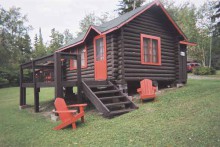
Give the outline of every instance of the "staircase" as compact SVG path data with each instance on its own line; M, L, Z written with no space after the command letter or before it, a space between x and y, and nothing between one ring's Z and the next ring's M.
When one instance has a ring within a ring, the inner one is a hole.
M114 116L123 114L131 111L138 108L134 103L113 84L109 81L83 81L82 84L83 91L86 97L91 101L98 111L102 113L105 117L112 117Z

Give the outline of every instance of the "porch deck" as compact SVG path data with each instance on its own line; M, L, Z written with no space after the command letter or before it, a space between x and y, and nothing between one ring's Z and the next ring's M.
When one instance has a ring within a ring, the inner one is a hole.
M55 98L58 97L63 97L63 87L70 87L77 86L77 99L80 103L82 97L81 94L81 85L82 81L81 76L81 56L77 54L61 52L56 52L56 53L40 58L31 61L20 65L20 106L22 106L26 105L26 88L31 87L29 88L34 88L34 94L35 112L39 112L39 96L40 88L47 87L55 87ZM71 81L67 81L63 75L65 71L65 62L67 62L71 59L73 59L77 60L77 80ZM27 69L28 76L24 74L25 69L26 71Z

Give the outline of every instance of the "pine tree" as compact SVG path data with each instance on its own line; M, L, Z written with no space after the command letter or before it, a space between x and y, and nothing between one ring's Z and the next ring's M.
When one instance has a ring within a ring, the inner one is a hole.
M119 1L119 6L118 4L119 8L117 10L119 15L121 15L128 12L132 11L132 10L137 8L141 6L145 0L123 0Z
M63 45L64 41L64 35L55 30L55 29L54 27L51 31L51 37L50 35L51 41L50 39L49 50L48 48L49 52L49 53L53 53L54 51L58 49Z
M39 28L39 38L37 34L35 34L34 41L34 51L33 58L41 57L46 55L47 53L46 46L44 44L42 35L41 30L41 28Z
M64 34L64 43L66 44L72 40L73 39L73 35L70 33L69 29L66 29L63 34Z

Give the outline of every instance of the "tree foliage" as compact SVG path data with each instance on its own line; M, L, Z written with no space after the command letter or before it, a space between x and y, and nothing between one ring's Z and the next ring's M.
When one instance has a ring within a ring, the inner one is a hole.
M66 29L63 34L64 36L64 44L66 44L72 40L73 38L72 32L71 34L69 30L70 29Z
M97 26L102 24L110 20L110 18L112 18L110 14L106 12L107 13L104 13L100 16L95 15L94 11L93 13L90 13L85 16L80 22L79 24L80 28L80 30L81 31L77 32L77 36L79 36L85 33L86 33L86 32L91 25L93 25Z
M212 21L215 23L214 30L214 36L219 36L220 34L220 1L218 2L216 2L216 4L213 9L214 9L215 12L214 13L212 17Z
M220 1L217 1L214 7L214 12L212 17L212 21L214 24L213 37L212 42L213 50L212 59L213 57L212 62L212 63L214 67L220 69Z
M41 28L39 28L39 35L35 34L34 41L34 49L33 53L32 58L36 58L44 56L47 54L47 49L45 44L44 44L42 35Z
M217 40L215 39L211 40L213 33L213 23L211 20L211 18L214 12L213 9L214 5L215 7L216 0L212 1L210 0L206 1L203 5L197 8L189 2L186 2L182 4L178 4L177 5L175 1L162 0L162 2L165 6L169 13L178 25L180 27L191 42L195 42L197 43L197 47L188 47L188 55L195 60L202 63L205 67L211 65L212 61L216 55L215 49L220 48L217 44Z
M128 12L132 11L132 10L141 6L145 0L120 0L119 2L119 6L118 4L119 8L117 10L119 15L121 15Z
M21 14L20 12L20 8L13 7L8 10L6 10L0 6L0 52L1 56L0 61L0 74L5 76L0 78L2 79L4 77L4 80L8 81L9 83L13 83L18 81L18 65L30 59L31 55L31 40L28 34L28 32L32 27L29 25L27 25L27 18L26 16Z
M51 53L52 53L63 45L64 41L64 35L58 31L54 30L56 29L54 27L51 31L51 34L50 39L51 37L50 43L48 48L48 52Z

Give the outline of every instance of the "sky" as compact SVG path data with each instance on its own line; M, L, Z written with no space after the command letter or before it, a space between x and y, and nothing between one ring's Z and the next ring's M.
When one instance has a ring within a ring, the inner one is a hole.
M48 42L51 30L54 28L60 32L62 32L62 34L65 29L69 29L71 33L75 36L79 29L79 22L83 19L85 15L90 13L94 13L99 16L108 11L112 18L117 16L117 12L115 11L118 7L116 6L119 4L119 0L0 0L0 4L4 9L8 9L13 6L21 8L21 12L23 15L27 15L28 20L30 25L32 25L33 29L30 33L31 38L33 43L34 36L39 30L40 27L41 29L45 44L47 42ZM198 6L205 2L205 0L189 0L190 1ZM179 0L178 0L178 3L182 3L188 0ZM146 0L146 3L151 1L153 0Z

